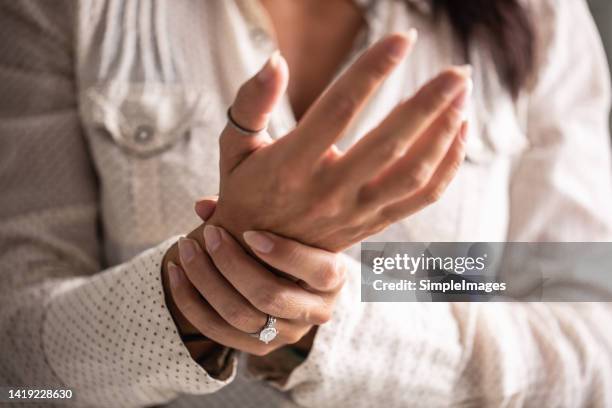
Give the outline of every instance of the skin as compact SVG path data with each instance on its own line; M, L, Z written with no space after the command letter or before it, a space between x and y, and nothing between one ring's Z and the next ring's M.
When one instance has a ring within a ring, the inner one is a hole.
M287 92L295 118L299 121L308 109L331 82L338 69L348 57L356 37L365 24L363 14L354 1L335 1L321 2L317 0L302 0L298 2L271 0L259 0L267 11L273 26L278 47L288 64L291 73L288 83ZM306 55L309 63L305 63ZM321 48L321 44L328 45Z
M169 279L170 293L178 308L188 319L191 334L201 334L213 341L235 349L246 350L255 355L264 355L284 344L298 343L314 326L326 322L330 317L333 303L344 281L345 266L336 254L307 246L271 233L250 235L248 240L257 257L271 266L296 278L291 280L271 272L248 253L224 230L220 229L221 239L217 247L213 249L209 246L206 254L194 240L183 239L179 242L181 266L169 264ZM249 334L259 331L266 320L266 314L262 310L270 311L277 319L276 327L280 332L273 344L266 345ZM214 200L197 204L214 206ZM186 257L186 246L194 252Z
M463 110L471 89L470 70L464 67L452 67L440 73L409 99L401 102L381 123L347 151L342 153L335 145L369 98L392 71L408 54L416 39L416 33L390 35L372 46L324 92L329 69L344 44L342 35L321 57L323 62L306 64L296 59L297 52L289 53L292 70L304 66L321 68L312 81L291 82L288 92L300 120L296 128L276 142L263 132L249 138L227 125L220 138L220 191L217 204L205 200L196 205L197 214L208 220L171 248L166 255L162 273L170 310L182 334L200 336L204 339L185 343L195 359L215 353L221 345L260 356L292 343L308 351L317 326L330 319L335 301L344 281L345 266L338 252L435 202L453 179L464 157L467 124L463 119ZM286 59L275 53L258 74L241 87L232 106L232 115L244 128L265 129L271 112L287 89L289 68ZM264 1L283 47L293 50L290 28L283 26L281 9L271 8L271 1ZM279 337L267 345L248 335L261 329L268 314L278 318ZM346 23L345 31L351 29L351 11L346 9L335 17ZM320 95L311 94L312 84L318 85ZM294 15L310 16L305 10ZM302 2L278 2L286 5ZM323 4L347 2L317 2Z

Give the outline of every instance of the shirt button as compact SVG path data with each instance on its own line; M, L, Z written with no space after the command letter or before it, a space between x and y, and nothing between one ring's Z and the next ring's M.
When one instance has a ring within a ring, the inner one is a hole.
M263 29L259 28L253 28L250 33L252 40L257 44L261 44L259 45L266 43L268 39L267 33Z
M151 126L145 125L142 125L138 126L134 133L133 137L136 143L143 144L150 142L153 139L154 135L154 130Z

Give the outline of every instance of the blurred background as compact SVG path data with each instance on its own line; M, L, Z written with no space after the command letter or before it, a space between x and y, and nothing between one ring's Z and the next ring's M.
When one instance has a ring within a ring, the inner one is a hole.
M588 0L592 12L599 27L606 49L611 66L612 64L612 0ZM611 118L610 125L612 131L612 116Z

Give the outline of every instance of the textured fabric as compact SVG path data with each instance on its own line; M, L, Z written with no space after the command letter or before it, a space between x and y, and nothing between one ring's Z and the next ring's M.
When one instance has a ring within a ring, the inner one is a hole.
M256 0L92 0L88 1L0 0L0 334L0 383L73 387L81 406L142 406L167 402L182 394L194 394L174 401L177 406L262 406L262 399L270 406L357 407L446 406L452 404L483 406L612 406L612 308L606 304L360 304L357 263L331 322L320 327L308 358L272 388L235 370L227 381L216 380L190 359L177 334L165 304L159 279L161 257L170 244L200 223L192 210L195 198L218 191L218 136L224 124L224 113L240 84L258 69L275 48L266 17ZM470 55L474 66L475 91L468 116L472 124L468 144L468 159L441 201L371 239L389 241L569 241L610 239L612 198L607 120L610 87L602 48L583 0L534 0L528 2L541 37L537 77L518 101L513 101L500 84L488 55L475 45ZM434 22L425 0L367 2L367 27L347 65L363 48L388 32L416 27L422 35L411 57L403 63L370 102L339 147L346 148L441 68L466 62L445 20ZM269 132L279 138L296 124L287 98L273 114ZM355 257L358 247L346 252Z

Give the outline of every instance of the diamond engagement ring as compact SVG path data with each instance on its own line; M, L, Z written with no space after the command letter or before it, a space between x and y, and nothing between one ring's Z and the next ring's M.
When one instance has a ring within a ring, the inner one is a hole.
M261 330L257 333L252 334L252 336L258 338L262 342L267 344L273 340L278 335L278 331L275 327L276 322L276 318L268 314L267 319L265 324Z

